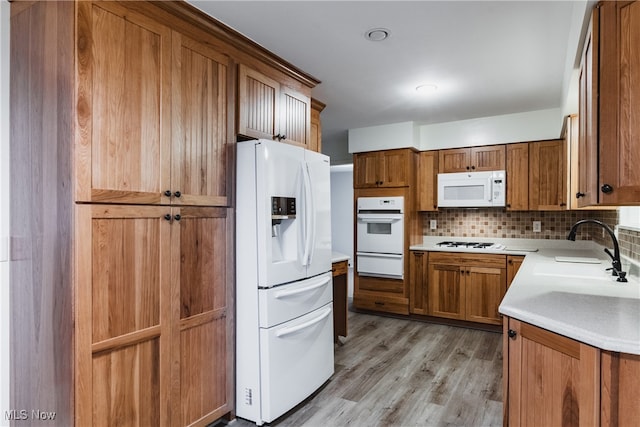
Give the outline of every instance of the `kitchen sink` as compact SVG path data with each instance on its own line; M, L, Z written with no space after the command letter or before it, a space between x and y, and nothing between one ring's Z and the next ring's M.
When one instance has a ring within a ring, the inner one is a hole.
M611 275L611 272L605 270L609 265L605 263L597 264L591 264L580 262L575 263L563 261L564 262L538 263L534 268L533 275L540 276L545 276L561 278L600 280L610 282L615 281L615 277Z

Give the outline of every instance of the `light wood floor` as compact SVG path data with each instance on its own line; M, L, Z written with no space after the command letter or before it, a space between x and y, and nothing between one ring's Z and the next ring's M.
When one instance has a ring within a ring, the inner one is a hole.
M502 425L502 335L495 333L349 312L349 334L342 345L336 346L334 375L316 394L270 425L282 427L319 426L485 426ZM238 418L229 425L236 427L252 426L256 424Z

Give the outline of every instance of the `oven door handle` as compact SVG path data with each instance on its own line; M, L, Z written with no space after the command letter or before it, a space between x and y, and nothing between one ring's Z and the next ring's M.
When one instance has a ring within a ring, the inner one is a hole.
M358 214L357 216L358 220L364 223L391 223L399 221L403 219L402 214L394 215L389 215L381 216L373 214Z

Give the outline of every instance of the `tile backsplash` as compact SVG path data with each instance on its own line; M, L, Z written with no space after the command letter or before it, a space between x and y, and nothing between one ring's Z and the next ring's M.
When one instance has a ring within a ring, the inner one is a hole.
M423 236L433 236L471 238L475 237L490 238L561 239L565 239L572 225L576 222L583 219L598 219L613 228L618 224L618 211L534 211L510 212L493 208L482 209L443 209L437 212L422 212L423 226ZM640 260L640 232L632 230L622 229L619 232L619 240L622 254L636 260ZM605 246L611 246L611 241L608 235L603 234L603 228L590 224L585 224L578 229L576 240L593 240ZM541 221L541 232L533 232L533 221ZM430 220L437 220L437 230L430 230Z
M618 233L618 237L620 246L620 250L622 254L628 257L637 261L640 261L640 230L636 230L621 228Z

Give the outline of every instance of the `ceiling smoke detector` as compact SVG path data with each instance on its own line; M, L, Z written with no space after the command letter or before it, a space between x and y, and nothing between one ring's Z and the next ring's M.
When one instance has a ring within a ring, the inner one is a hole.
M385 28L375 28L367 31L366 30L365 37L366 39L372 41L382 41L386 39L390 36L390 30L389 30Z

